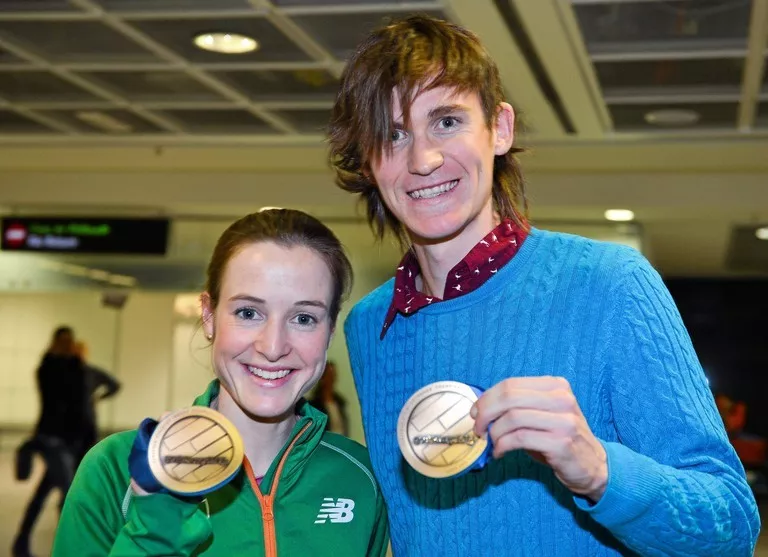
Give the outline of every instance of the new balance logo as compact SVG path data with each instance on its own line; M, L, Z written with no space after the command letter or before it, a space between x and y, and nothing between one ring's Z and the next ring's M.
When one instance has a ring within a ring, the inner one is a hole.
M332 523L347 523L352 521L354 517L353 509L356 503L350 499L339 498L335 500L332 498L324 498L321 508L314 524L322 524L329 520Z

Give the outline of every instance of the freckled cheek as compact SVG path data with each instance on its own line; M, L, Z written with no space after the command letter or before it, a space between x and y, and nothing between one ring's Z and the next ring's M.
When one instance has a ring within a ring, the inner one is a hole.
M290 341L293 348L299 356L303 364L314 369L317 366L324 361L325 356L328 344L328 336L325 332L303 336L297 335L291 337Z
M214 344L215 355L219 357L230 358L238 355L246 350L256 341L258 334L255 330L240 329L232 327L227 327L217 332L216 338Z

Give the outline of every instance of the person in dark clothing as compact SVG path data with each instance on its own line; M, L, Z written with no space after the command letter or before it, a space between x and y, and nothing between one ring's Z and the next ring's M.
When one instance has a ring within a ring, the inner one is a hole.
M31 473L33 456L38 453L45 461L46 471L27 508L13 545L13 557L32 557L30 550L30 536L36 521L50 492L56 489L61 490L60 511L76 469L85 454L97 441L96 415L94 406L95 392L100 391L99 399L114 395L119 388L119 384L105 372L86 363L83 350L76 345L73 330L69 327L63 326L56 329L51 342L37 370L37 382L40 395L41 413L33 435L18 448L16 463L16 476L18 480L27 480Z
M336 370L335 365L332 361L328 361L324 372L318 384L313 397L310 402L313 406L324 413L328 416L328 430L345 436L349 436L349 429L348 418L346 412L346 399L335 390Z

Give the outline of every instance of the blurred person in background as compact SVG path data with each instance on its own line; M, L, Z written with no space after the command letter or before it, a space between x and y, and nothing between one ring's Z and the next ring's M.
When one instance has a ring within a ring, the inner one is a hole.
M751 556L759 533L760 518L742 466L728 440L687 331L660 276L640 253L628 247L535 228L528 223L525 186L515 145L515 110L507 101L497 66L477 36L462 27L426 16L413 16L373 30L362 42L345 66L329 126L330 154L339 186L364 201L369 222L380 237L392 231L407 250L393 277L356 304L344 325L371 460L388 505L394 555L560 555L591 557L623 555ZM475 435L489 438L493 457L480 469L448 479L427 477L404 463L398 442L398 416L409 397L420 388L441 381L459 381L484 391L470 409Z
M315 390L314 396L310 399L310 403L316 408L328 416L328 430L345 436L349 436L349 428L348 417L346 411L346 401L344 397L335 390L335 384L337 377L336 367L334 361L328 361L325 371L318 384Z
M61 326L54 331L51 341L37 370L37 384L39 392L41 413L32 438L24 442L17 452L16 475L18 480L29 479L34 455L39 454L45 462L46 470L25 512L12 549L14 557L30 557L30 537L35 523L50 492L57 488L60 492L59 510L61 510L67 492L73 478L79 457L82 453L84 424L82 409L87 405L87 390L80 357L76 354L74 332L70 326Z

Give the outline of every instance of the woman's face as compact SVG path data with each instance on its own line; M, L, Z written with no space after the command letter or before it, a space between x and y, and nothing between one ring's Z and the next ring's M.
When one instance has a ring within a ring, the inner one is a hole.
M203 315L206 334L213 337L213 360L215 371L223 386L243 411L254 418L272 421L286 419L293 415L296 402L317 383L325 368L326 354L333 331L329 310L333 294L332 276L327 265L315 251L301 246L285 247L268 241L245 245L230 259L224 271L218 306L212 309L209 295L203 294Z

